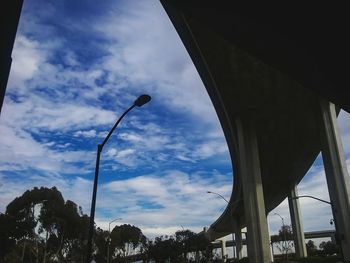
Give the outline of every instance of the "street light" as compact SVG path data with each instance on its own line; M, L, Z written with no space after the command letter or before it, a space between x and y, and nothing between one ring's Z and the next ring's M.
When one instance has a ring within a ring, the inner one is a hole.
M284 218L279 214L275 212L274 215L276 215L280 217L281 218L283 227L285 226L284 222Z
M229 204L229 201L224 197L220 194L215 192L210 191L206 191L208 192L206 193L213 194L220 196L223 200Z
M132 110L136 106L140 107L147 103L152 99L149 95L141 95L134 101L133 105L128 108L121 116L116 122L110 131L101 144L98 144L97 150L97 154L95 172L94 182L93 189L91 207L90 218L89 231L87 248L86 261L88 263L90 263L91 258L92 242L93 235L94 229L94 219L95 213L96 197L98 181L100 156L103 148L105 144L108 140L111 135L125 115Z
M332 202L321 199L313 196L307 195L300 195L302 196L289 197L289 199L293 199L306 198L311 198L319 201L322 202L326 203L330 205L333 205Z
M207 193L212 194L214 194L220 197L228 204L229 204L229 201L224 197L220 194L215 192L209 191L207 191ZM235 242L234 233L232 233L232 242L233 256L235 255L235 249L233 245L234 240Z
M334 218L330 220L330 221L331 226L334 222L336 241L337 245L339 242L339 238L340 238L338 234L339 233L337 227L336 216L336 212L335 214L336 209L335 205L331 201L323 200L323 199L308 195L300 195L302 196L289 197L289 199L309 198L311 198L321 202L326 203L330 205L331 205L331 207L333 215ZM342 247L340 244L339 249L340 247L340 253L343 258L343 254Z
M110 235L111 235L110 228L111 223L112 223L118 220L120 220L123 218L117 218L109 222L108 235L108 240L107 255L107 263L111 262L110 261L110 244L111 240Z
M307 195L300 195L302 196L289 197L290 201L291 200L302 198L311 198L321 202L326 203L330 205L331 205L332 209L334 209L334 206L332 202L318 198L313 196ZM330 223L331 225L335 222L334 219L330 219Z
M275 212L274 215L276 215L280 217L282 221L282 225L283 229L282 227L284 241L284 245L286 249L286 259L288 263L288 250L287 245L286 234L286 230L284 222L284 218L279 214Z
M335 208L333 203L329 201L325 200L323 200L323 199L308 195L300 195L302 196L289 197L289 199L294 200L294 199L307 198L311 198L324 203L331 205L332 211L333 213ZM335 229L336 227L335 219L331 219L330 219L330 222L331 226L334 222L335 225ZM335 214L334 217L335 218Z

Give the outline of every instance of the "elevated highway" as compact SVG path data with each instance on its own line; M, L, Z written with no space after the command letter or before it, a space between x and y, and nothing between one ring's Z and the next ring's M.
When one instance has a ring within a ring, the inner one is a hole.
M234 172L234 181L231 198L227 207L223 213L205 232L209 239L213 240L233 232L239 234L242 227L248 226L248 247L255 256L254 262L268 262L270 258L267 251L268 235L266 215L293 193L321 150L326 167L328 186L342 246L350 251L350 229L347 222L350 217L349 182L336 125L336 116L340 108L350 112L350 98L346 92L349 82L343 61L349 61L349 41L344 33L350 18L343 10L331 5L299 5L289 6L263 3L247 7L235 6L230 3L187 0L160 0L169 16L194 63L213 103L222 126L230 151ZM291 203L296 226L300 228L297 232L302 233L297 200ZM346 262L350 262L350 253L345 252Z
M304 232L305 239L327 238L331 238L332 241L336 240L335 239L335 231L333 230L324 230L322 231L314 231ZM229 240L225 242L225 247L237 246L235 245L237 245L235 241L233 240ZM215 242L213 242L213 247L214 249L221 248L221 242L219 241ZM243 239L242 242L245 246L247 244L246 239Z

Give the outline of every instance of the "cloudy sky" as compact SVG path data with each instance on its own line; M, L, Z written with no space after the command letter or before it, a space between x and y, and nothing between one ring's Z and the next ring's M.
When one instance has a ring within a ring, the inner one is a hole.
M229 198L232 187L232 167L226 143L214 109L202 83L188 55L160 3L155 0L133 1L118 1L106 0L96 5L95 1L60 1L34 0L25 1L13 53L13 63L0 123L0 212L4 212L8 203L26 190L36 186L57 187L63 194L64 198L72 200L82 206L84 213L89 213L97 145L102 141L116 120L133 102L141 94L151 94L152 101L141 108L136 108L126 117L105 146L101 159L100 175L96 209L96 221L99 226L106 228L111 220L122 217L121 223L137 224L148 237L163 234L172 234L183 227L198 231L215 221L227 204L217 196L205 193L210 190ZM332 218L330 209L327 205L303 198L301 202L305 230L332 229L328 222ZM300 185L300 194L310 194L329 200L320 156ZM284 202L268 216L271 232L276 232L281 224L280 218L272 214L277 211L289 223L288 204ZM347 158L350 159L350 123L348 114L341 112L340 122Z

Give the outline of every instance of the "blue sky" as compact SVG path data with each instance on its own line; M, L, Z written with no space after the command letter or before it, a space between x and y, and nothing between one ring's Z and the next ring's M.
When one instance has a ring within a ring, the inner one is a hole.
M106 228L111 220L122 216L121 222L138 225L148 237L163 234L172 234L182 226L197 231L211 224L221 213L226 205L222 199L205 193L208 189L229 198L232 187L232 167L226 143L214 109L202 83L188 55L167 16L158 1L103 1L97 5L95 1L51 1L35 0L25 1L13 53L13 63L0 123L0 212L4 211L7 203L27 189L37 186L57 186L66 199L70 199L82 206L85 213L89 213L97 144L101 142L121 113L131 105L137 96L144 93L152 95L152 101L141 108L135 108L123 121L106 145L102 153L96 215L96 221L99 226ZM301 200L306 230L329 228L330 210L310 200ZM311 193L316 196L328 199L322 165L314 165L300 187L300 193ZM350 129L349 117L342 112L340 122L347 156L349 160ZM280 227L280 219L275 216L268 216L272 233ZM287 208L285 201L275 210L289 220ZM314 217L318 217L317 224L313 223Z

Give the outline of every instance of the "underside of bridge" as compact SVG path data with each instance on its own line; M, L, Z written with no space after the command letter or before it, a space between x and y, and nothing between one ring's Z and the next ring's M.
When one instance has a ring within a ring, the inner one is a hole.
M229 205L221 216L208 229L209 238L214 239L235 231L234 226L239 229L247 225L246 210L250 205L264 208L265 215L281 203L288 195L295 184L299 183L310 167L322 148L320 132L320 98L329 101L349 112L350 104L345 85L349 82L343 61L349 61L349 41L345 35L348 16L332 6L271 6L264 4L244 8L221 2L165 0L160 0L163 5L192 59L198 71L216 110L228 143L234 170L234 184ZM250 130L254 131L251 141L257 145L260 168L257 184L263 193L264 202L260 205L258 200L248 204L252 200L245 197L250 190L244 187L243 180L256 180L242 175L250 169L242 164L242 152L248 152L250 147L239 143L241 135L249 134Z

